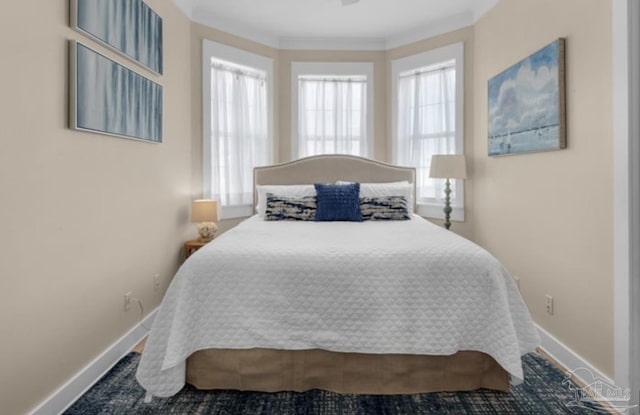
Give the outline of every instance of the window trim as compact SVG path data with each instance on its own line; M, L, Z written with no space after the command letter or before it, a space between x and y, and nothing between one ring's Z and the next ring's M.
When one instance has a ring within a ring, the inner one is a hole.
M464 154L464 42L453 44L391 61L392 93L392 158L396 163L398 159L398 151L397 147L398 139L397 133L398 119L397 113L398 107L398 79L400 74L407 71L455 59L456 81L456 100L455 141L457 154ZM452 205L451 220L465 221L464 194L464 180L456 179L455 183L456 189L459 189L456 199L451 201ZM443 205L435 203L416 203L416 213L429 218L444 219Z
M306 75L338 76L343 75L366 75L367 79L367 137L366 154L361 156L372 158L374 151L374 67L373 62L291 62L291 153L292 159L296 159L300 158L299 154L298 119L298 89L298 77Z
M212 58L226 61L258 69L266 73L267 93L267 146L271 149L268 158L271 163L274 159L273 130L274 126L273 117L274 100L273 85L274 78L273 59L206 39L203 39L202 46L202 113L203 117L202 126L203 163L202 168L203 179L202 188L204 197L210 197L212 190L212 175L211 138L208 132L211 125L211 76L210 67ZM254 215L254 205L238 205L236 206L220 206L220 219L226 219L244 217Z

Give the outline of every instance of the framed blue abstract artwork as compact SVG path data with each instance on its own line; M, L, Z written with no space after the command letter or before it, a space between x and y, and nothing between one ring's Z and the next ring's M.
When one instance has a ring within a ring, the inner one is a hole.
M157 74L163 74L163 19L141 0L70 0L71 22L71 27L104 44Z
M70 46L70 127L75 129L158 143L162 142L163 91L162 86L102 55L79 42L72 40Z
M488 156L496 156L563 149L567 146L566 129L565 66L565 39L560 38L497 75L488 81Z

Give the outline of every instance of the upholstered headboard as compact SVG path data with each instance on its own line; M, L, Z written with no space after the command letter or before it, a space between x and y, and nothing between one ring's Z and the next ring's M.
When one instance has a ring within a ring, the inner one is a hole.
M361 157L345 155L318 155L279 164L254 168L254 207L257 201L256 185L279 185L325 183L333 183L339 180L374 183L402 181L409 181L414 187L415 196L415 169L410 167L397 166Z

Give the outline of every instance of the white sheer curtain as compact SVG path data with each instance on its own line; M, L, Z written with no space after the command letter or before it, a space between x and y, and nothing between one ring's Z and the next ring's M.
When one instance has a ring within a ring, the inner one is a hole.
M455 95L455 68L453 63L431 69L430 68L402 73L398 82L398 97L396 159L399 164L416 167L417 173L417 203L440 203L444 197L444 179L429 179L431 159L432 154L456 154L455 137ZM455 186L452 186L452 200L455 205Z
M211 68L211 146L212 158L211 197L220 201L222 206L234 206L251 205L253 196L253 167L261 165L269 164L271 151L268 147L268 124L266 74L261 72L214 62Z
M298 157L304 157L318 154L333 153L368 156L367 127L367 76L338 77L321 77L301 76L298 80Z

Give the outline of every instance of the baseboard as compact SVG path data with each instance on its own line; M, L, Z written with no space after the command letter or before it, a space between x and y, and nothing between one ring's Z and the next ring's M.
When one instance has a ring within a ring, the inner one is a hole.
M148 333L147 327L151 327L157 311L155 308L147 317L114 343L107 349L55 392L35 409L31 413L31 415L45 415L60 414L65 410L92 386L119 361L135 347Z
M574 370L580 368L584 368L591 372L594 377L598 377L610 384L614 384L613 380L591 365L590 363L538 325L536 323L536 327L541 338L541 348L551 357L563 366L569 370ZM592 383L593 379L583 379L577 374L576 374L579 379L587 385Z
M577 380L587 387L590 395L596 397L608 406L613 413L620 413L620 406L621 402L612 402L597 391L588 386L596 384L596 381L617 387L612 379L604 374L567 346L536 324L537 329L541 339L541 349L559 364L570 371ZM593 379L585 379L582 375L592 375ZM572 372L582 368L587 370L580 370L574 373Z

